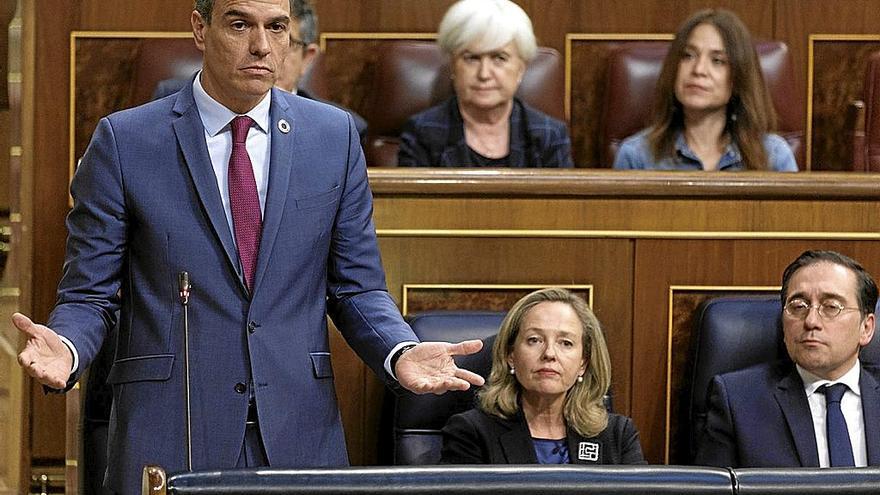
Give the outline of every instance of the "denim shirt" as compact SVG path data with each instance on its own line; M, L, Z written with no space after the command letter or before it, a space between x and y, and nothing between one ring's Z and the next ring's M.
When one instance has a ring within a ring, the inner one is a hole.
M659 161L654 158L647 138L648 128L636 134L625 139L622 143L614 161L613 168L621 170L635 169L646 170L703 170L703 164L687 144L682 132L677 135L675 146L675 157L665 157ZM783 138L775 134L764 134L763 143L768 159L768 170L782 172L797 172L798 168L791 149ZM726 148L718 164L718 170L725 171L737 171L744 170L744 166L738 147L731 142Z

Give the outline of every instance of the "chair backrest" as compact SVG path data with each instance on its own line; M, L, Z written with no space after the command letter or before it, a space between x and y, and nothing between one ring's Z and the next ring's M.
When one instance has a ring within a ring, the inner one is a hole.
M625 43L610 54L606 76L606 88L603 104L600 134L600 166L611 167L622 140L649 125L654 97L654 91L661 67L669 47L669 41ZM763 41L755 44L764 78L777 114L777 133L785 139L791 147L798 165L803 166L805 160L803 98L794 88L794 77L790 53L786 44L780 41Z
M171 39L145 39L140 42L135 60L132 81L132 104L140 104L178 91L203 64L202 52L197 49L192 38L173 38ZM323 56L319 53L300 81L299 86L315 98L328 99L331 84L329 70Z
M448 392L442 395L417 395L404 391L399 392L393 399L393 462L397 465L434 464L439 461L442 442L441 430L451 415L471 409L474 404L474 388L467 391ZM470 339L484 339L484 347L479 353L469 356L463 356L456 359L458 365L487 378L491 367L492 343L504 317L505 312L473 311L438 311L418 314L407 319L421 341L434 341L457 342Z
M864 82L864 107L865 111L864 130L864 149L862 150L864 163L862 170L875 172L880 170L880 50L871 54L868 58Z
M160 82L170 80L182 81L188 80L202 65L202 52L196 47L193 38L173 38L169 39L141 39L134 64L132 82L132 105L137 105L150 101L153 97Z
M685 403L688 415L686 423L679 426L688 432L688 445L690 458L694 455L696 437L704 427L706 419L706 401L709 384L715 375L775 361L789 359L782 338L782 309L779 295L769 295L734 297L722 297L708 300L699 306L694 319L694 354L690 389L686 392ZM880 337L875 337L869 345L863 348L860 354L860 361L867 367L880 366ZM880 312L880 304L876 310Z
M112 387L106 382L114 361L118 334L118 325L108 335L81 382L81 407L79 423L80 447L77 466L78 472L79 493L104 495L112 493L103 487L103 481L108 462L109 423L112 405Z
M376 65L376 71L371 92L373 96L364 115L370 125L368 141L365 150L367 164L371 166L396 166L400 132L408 118L441 102L452 95L451 73L447 58L433 41L391 41L383 44ZM564 109L564 66L560 54L552 48L540 47L536 56L527 67L517 94L526 103L559 120L566 120Z

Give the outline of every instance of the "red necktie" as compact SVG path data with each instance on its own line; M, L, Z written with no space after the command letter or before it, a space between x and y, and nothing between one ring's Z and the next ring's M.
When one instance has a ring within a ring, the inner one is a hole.
M231 123L233 141L228 170L228 187L232 217L239 257L243 271L247 289L252 292L258 252L260 243L262 225L260 204L252 166L246 147L246 140L248 132L254 122L249 116L236 116Z

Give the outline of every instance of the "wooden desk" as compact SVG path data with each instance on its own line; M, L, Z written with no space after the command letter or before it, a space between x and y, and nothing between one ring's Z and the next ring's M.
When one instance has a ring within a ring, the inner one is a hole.
M676 444L680 396L689 364L690 314L701 300L726 293L777 291L784 267L806 248L838 249L863 263L877 277L880 272L880 175L821 173L624 173L602 170L453 170L371 169L370 178L375 200L374 216L390 292L407 311L436 306L495 308L517 294L541 285L587 285L596 312L605 329L613 363L614 410L632 416L640 429L642 444L649 462L683 462ZM337 382L353 463L372 464L385 457L377 448L382 391L378 382L334 335Z

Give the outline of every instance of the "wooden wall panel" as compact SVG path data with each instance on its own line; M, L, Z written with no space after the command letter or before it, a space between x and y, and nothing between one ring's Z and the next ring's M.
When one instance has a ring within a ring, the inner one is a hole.
M864 100L864 74L870 54L880 49L880 35L872 35L873 40L854 40L834 39L836 35L828 35L823 39L815 39L812 44L813 48L812 90L811 99L811 161L813 170L847 170L851 165L850 143L846 140L847 132L853 129L847 129L848 108L855 100Z
M658 239L636 241L634 306L640 309L634 315L633 354L640 356L638 364L633 367L633 397L632 416L640 430L642 444L649 462L658 463L666 461L667 429L667 346L670 329L667 324L657 323L670 321L668 298L671 285L721 286L778 286L785 267L806 249L833 249L851 256L863 263L871 273L880 273L880 245L875 242L798 240L681 240ZM681 390L671 390L670 394L678 396ZM673 459L680 462L685 459Z
M383 234L380 221L380 244L387 275L389 289L399 302L404 284L458 284L462 285L503 284L538 286L563 285L592 285L593 307L605 331L613 364L615 407L622 412L629 409L629 371L631 355L631 317L630 302L626 296L632 280L631 264L633 243L627 239L552 239L524 230L512 233L510 238L484 238L473 232L445 235L439 230L436 237L429 231L422 235ZM377 204L377 210L388 208L398 209L392 197ZM441 216L449 222L459 217L453 213Z
M24 108L24 112L32 112L34 148L25 152L32 154L34 190L39 192L39 198L21 198L40 205L33 209L32 229L33 237L33 316L36 321L45 321L55 300L55 291L61 271L66 233L63 222L68 209L66 198L68 184L66 139L68 103L68 64L66 51L57 48L68 46L69 33L76 25L78 15L75 2L58 2L53 8L52 15L41 15L38 24L40 31L32 61L36 77L33 82L35 95L34 108ZM64 397L46 395L31 380L29 384L32 416L31 429L25 437L29 440L32 458L52 462L64 460Z
M33 287L25 297L33 299L33 317L44 322L53 303L62 262L65 233L63 222L67 210L69 83L69 34L75 30L120 31L188 31L191 5L189 1L165 0L137 3L100 0L61 0L53 2L48 16L43 3L24 0L35 21L36 44L27 62L34 67L33 104L25 109L34 145L24 150L29 163L34 163L34 189L40 193L24 200L39 206L27 221L33 235L33 273ZM807 38L810 33L876 33L875 13L880 9L880 0L850 0L830 3L820 0L729 0L724 2L639 0L608 1L524 0L520 2L532 17L540 42L563 52L565 33L645 33L670 32L693 10L718 4L736 10L757 37L782 39L791 47L795 62L798 92L806 92ZM668 219L691 218L700 225L713 225L716 229L786 231L787 214L796 209L806 225L815 217L817 223L807 229L846 232L880 232L877 216L852 203L831 203L839 218L827 215L828 206L805 195L784 207L776 200L737 201L733 198L717 202L688 196L668 202L631 197L624 205L611 193L588 202L577 197L563 201L535 199L514 204L500 203L483 212L484 202L474 201L478 208L464 207L454 201L438 201L452 212L464 213L468 222L491 220L499 226L522 225L534 228L558 228L576 223L576 214L609 228L626 224L635 229L656 230L656 225L666 225L673 231L688 223ZM323 32L433 32L451 0L416 2L408 0L316 0ZM27 432L40 455L60 460L64 452L51 439L60 436L63 411L36 390L31 391L36 423L59 426L51 430ZM362 388L368 394L364 402L339 393L347 423L366 417L363 424L373 424L375 413L373 378L366 376ZM429 225L437 223L436 218L422 218L406 208L390 209L377 207L377 225ZM658 459L656 421L650 410L635 410L654 459ZM382 241L384 257L404 264L403 239L385 236ZM349 434L362 436L365 451L370 448L369 436L377 434L366 428ZM398 198L402 206L414 206L421 192ZM628 315L628 305L649 301L649 295L630 303L613 303ZM595 112L582 112L573 126L597 117ZM624 268L621 278L631 280L639 268ZM632 176L609 179L596 175L595 180L626 183ZM355 387L360 379L356 376L339 390ZM851 227L841 226L840 218L852 219ZM642 239L628 249L648 255L639 249ZM401 266L388 265L389 273L399 273ZM636 336L644 329L638 325L629 325ZM462 245L483 246L471 238ZM597 297L610 290L597 285ZM579 74L595 68L578 67ZM626 376L617 363L618 377ZM505 270L501 262L489 266ZM588 260L601 265L602 257ZM816 181L832 180L816 176ZM369 452L360 459L371 459Z
M807 92L808 68L808 39L811 34L877 34L876 14L880 8L880 0L849 0L842 2L828 2L820 0L774 0L775 9L774 22L775 37L787 42L791 51L795 69L796 90L803 94ZM852 65L850 56L838 61L836 70L848 73L849 81L842 86L846 88L861 81L864 76L859 70L861 64ZM846 136L841 128L826 129L821 132L835 136L837 146L844 147ZM838 166L836 161L826 164L818 161L811 164L812 169L833 169ZM828 112L838 111L842 114L846 110L838 105ZM835 93L838 89L832 85L826 90ZM824 154L812 157L818 160L825 158ZM828 95L828 99L835 100L834 96Z

